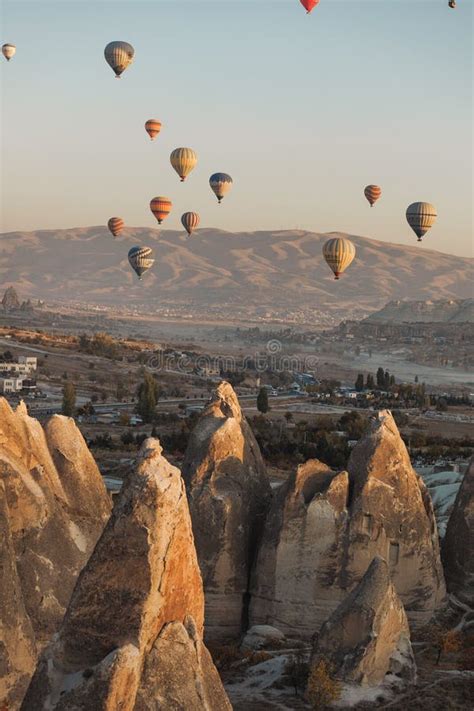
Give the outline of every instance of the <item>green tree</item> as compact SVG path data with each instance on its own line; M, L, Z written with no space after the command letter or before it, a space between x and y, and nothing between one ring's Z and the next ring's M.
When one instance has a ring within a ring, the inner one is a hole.
M388 390L390 386L390 374L388 370L386 370L384 374L384 384L383 386L385 390Z
M370 390L373 390L375 387L375 382L374 377L372 374L368 374L367 376L366 383L366 388Z
M383 368L379 367L376 374L376 379L377 387L381 389L383 389L385 380L385 373Z
M136 408L137 412L142 418L144 422L151 422L155 414L155 410L159 395L159 389L158 384L152 374L146 371L145 371L143 381L138 388L137 392L138 398L138 402Z
M62 414L68 416L73 416L75 411L76 401L76 392L73 383L66 381L62 390L63 397L62 404Z
M356 380L355 385L355 389L359 392L361 392L364 388L364 377L362 373L359 373Z
M118 385L117 383L116 396L118 401L120 402L126 397L127 393L127 389L125 385L122 381L123 380L119 380Z
M293 419L293 414L289 411L287 411L284 415L285 418L288 423Z
M257 408L260 412L265 414L269 410L268 393L266 388L261 388L258 394L257 399Z

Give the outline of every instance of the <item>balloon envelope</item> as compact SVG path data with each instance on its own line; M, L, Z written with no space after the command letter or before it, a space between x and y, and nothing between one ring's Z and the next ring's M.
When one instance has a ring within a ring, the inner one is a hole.
M369 185L365 187L364 192L365 196L369 202L371 207L373 206L376 201L381 197L382 191L380 187L376 185Z
M417 202L410 204L406 211L406 218L410 226L417 236L419 241L422 241L423 236L432 226L436 222L437 214L436 208L432 204L425 202Z
M194 212L186 212L181 216L181 221L183 225L189 236L191 235L193 231L197 228L200 222L200 217L198 213Z
M149 119L145 124L145 129L152 141L156 138L156 136L160 133L162 125L158 120L154 119Z
M197 155L191 148L181 147L171 151L170 160L172 166L178 174L182 182L184 182L187 176L194 168L197 162Z
M306 10L308 15L309 15L316 5L319 3L319 0L300 0L301 3Z
M2 53L5 58L9 61L15 55L16 51L16 46L8 43L7 43L2 46Z
M123 231L125 224L123 219L119 217L113 217L108 220L108 227L113 236L115 237Z
M211 188L217 197L220 204L227 191L228 193L233 186L233 181L230 175L223 173L216 173L210 176L209 183Z
M323 246L323 255L327 263L335 275L335 279L339 279L339 277L351 263L355 256L356 252L354 244L346 238L338 237L329 239Z
M170 199L166 197L162 196L157 196L152 199L150 203L150 208L153 214L157 220L159 224L168 216L171 211L172 207L172 203Z
M130 264L141 280L142 274L152 267L154 263L153 252L151 248L144 246L143 247L135 246L128 251L128 259Z
M104 55L107 62L111 67L115 73L116 77L119 78L120 76L131 63L134 56L134 48L129 43L121 41L114 41L105 46Z

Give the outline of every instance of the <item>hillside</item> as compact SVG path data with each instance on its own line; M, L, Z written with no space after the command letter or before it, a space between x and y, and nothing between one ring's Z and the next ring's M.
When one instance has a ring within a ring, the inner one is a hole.
M391 301L380 310L370 315L367 320L372 322L377 321L388 323L465 323L474 321L474 298L467 299L444 299L420 301L402 300Z
M71 229L5 233L1 235L0 266L1 281L5 286L12 285L26 295L52 300L71 300L114 305L144 305L152 311L164 304L181 304L195 314L212 310L247 309L249 314L268 312L284 317L289 312L364 313L377 309L391 299L465 299L471 295L471 259L430 251L425 245L409 247L381 242L364 237L350 236L357 248L357 259L340 281L336 282L322 258L321 248L328 235L295 230L271 232L231 233L213 229L198 230L191 238L186 238L182 232L129 227L119 238L113 239L104 226ZM135 244L149 245L154 249L156 260L154 267L139 284L127 261L128 250Z

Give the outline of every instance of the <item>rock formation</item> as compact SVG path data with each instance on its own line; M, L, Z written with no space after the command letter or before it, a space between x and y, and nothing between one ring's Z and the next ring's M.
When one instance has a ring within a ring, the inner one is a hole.
M235 392L227 382L220 382L209 405L204 411L191 435L183 465L183 476L186 482L197 552L204 583L206 608L206 636L216 639L237 636L246 625L246 609L250 571L271 495L270 487L258 445L251 430L242 413Z
M453 510L449 519L443 544L442 551L444 567L449 592L453 593L462 601L472 606L474 599L474 457L465 474L456 498Z
M0 701L4 701L12 708L16 708L21 701L35 667L36 659L35 639L32 627L23 602L20 583L15 562L15 553L11 533L3 481L0 480L0 572L1 576L0 585Z
M385 680L388 673L407 682L415 680L416 668L410 641L410 634L406 615L402 604L390 579L389 567L381 557L375 557L361 580L355 588L335 610L315 637L312 659L323 658L334 668L336 676L343 681L372 686L376 686Z
M40 648L59 627L78 575L88 558L109 516L111 504L100 474L79 430L72 419L55 415L44 431L39 422L29 416L23 402L13 411L5 399L0 398L0 472L3 483L5 504L2 516L2 528L5 533L2 548L7 584L1 594L13 596L16 609L11 613L19 619L18 638L6 636L4 653L12 660L11 669L15 667L13 660L18 650L24 660L31 657L30 641L35 651L34 639ZM19 683L24 683L25 668L17 663ZM22 637L23 652L14 648ZM12 670L9 683L13 689ZM16 708L11 700L10 709Z
M58 636L43 654L22 706L22 711L68 711L72 709L96 711L154 711L158 709L200 711L224 711L231 708L214 665L202 641L204 606L202 582L196 556L184 485L179 470L167 463L157 440L147 439L142 446L136 470L129 475L107 525L78 581Z
M5 311L12 311L20 309L20 302L16 290L10 286L5 291L1 302L3 307Z
M251 585L250 624L275 624L288 636L293 632L307 636L312 634L361 579L374 557L378 555L388 560L393 582L412 623L426 623L446 597L434 514L427 489L412 468L408 453L390 413L382 410L374 419L370 431L354 448L346 472L336 474L316 461L305 463L276 495L269 514Z
M341 596L341 584L338 573L342 568L344 560L343 548L347 517L346 507L349 488L348 473L336 474L318 460L310 460L297 468L296 472L277 490L266 524L264 536L258 553L251 591L250 618L252 624L261 624L265 621L276 626L289 636L311 636L327 618Z

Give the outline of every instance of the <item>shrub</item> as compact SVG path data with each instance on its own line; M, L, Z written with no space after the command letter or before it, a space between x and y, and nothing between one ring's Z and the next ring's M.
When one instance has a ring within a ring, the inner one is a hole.
M308 680L309 666L304 653L302 650L299 650L290 656L284 668L284 678L288 685L293 686L296 695L298 695L299 691L305 689Z
M324 709L332 703L340 698L341 692L341 684L331 676L330 668L326 660L320 659L315 661L310 671L308 680L307 691L307 697L312 707L316 711Z

